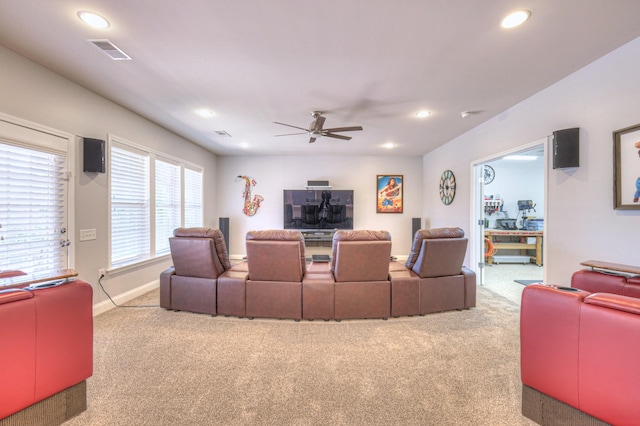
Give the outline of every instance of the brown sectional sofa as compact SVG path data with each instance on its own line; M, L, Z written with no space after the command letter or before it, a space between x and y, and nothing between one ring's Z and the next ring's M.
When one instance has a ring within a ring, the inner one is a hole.
M391 235L386 231L354 230L337 230L333 237L331 263L306 263L304 238L301 232L288 230L248 231L246 239L247 261L236 265L230 264L221 231L204 228L178 228L170 242L174 265L161 274L161 306L170 309L253 318L322 319L388 318L475 307L475 273L462 266L467 244L463 231L458 228L445 228L417 231L407 263L391 261Z

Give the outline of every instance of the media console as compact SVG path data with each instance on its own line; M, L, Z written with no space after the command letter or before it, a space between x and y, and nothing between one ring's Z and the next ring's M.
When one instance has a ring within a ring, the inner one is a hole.
M323 231L315 230L313 231L302 231L303 236L305 241L305 245L308 255L320 254L321 255L331 255L333 236L336 230L325 230Z

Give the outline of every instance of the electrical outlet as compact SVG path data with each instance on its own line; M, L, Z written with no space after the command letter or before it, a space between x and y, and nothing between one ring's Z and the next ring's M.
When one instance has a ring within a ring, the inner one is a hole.
M106 273L105 269L102 269L102 268L98 270L98 273L99 279L105 276L106 274Z

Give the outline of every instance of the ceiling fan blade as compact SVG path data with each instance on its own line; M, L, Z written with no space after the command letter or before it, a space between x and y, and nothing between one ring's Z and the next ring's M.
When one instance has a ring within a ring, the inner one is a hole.
M330 133L323 133L322 137L323 136L330 137L339 139L348 140L353 139L350 137L341 135Z
M275 137L286 136L297 135L308 134L308 132L297 132L299 133L294 133L284 134L274 135Z
M309 143L313 143L315 142L317 138L313 137L311 137L309 141Z
M360 126L352 126L350 127L344 127L336 128L322 129L325 131L331 132L335 132L354 131L362 130L364 129Z
M277 124L286 126L294 128L305 131L305 132L309 132L311 130L300 127L287 124L279 122L274 122L274 124Z

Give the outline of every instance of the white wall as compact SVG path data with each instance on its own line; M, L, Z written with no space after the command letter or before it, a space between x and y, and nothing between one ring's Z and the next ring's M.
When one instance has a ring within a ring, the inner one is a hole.
M231 255L236 256L245 254L245 235L248 230L263 229L283 229L283 189L304 189L308 180L328 180L333 189L354 189L354 229L388 230L392 236L392 254L397 255L408 255L411 247L412 236L411 219L415 217L421 218L422 200L422 159L418 157L348 157L326 156L226 156L220 158L217 175L218 212L221 217L229 217L231 235L229 249ZM402 214L376 214L376 178L377 174L404 174L404 210ZM245 216L242 211L244 201L242 194L245 184L235 177L239 175L250 175L258 184L252 189L252 195L259 194L265 198L256 216Z
M638 249L640 242L640 211L613 210L613 131L640 123L640 104L637 93L640 82L640 39L636 39L434 151L424 156L424 213L433 226L445 226L453 222L470 226L470 163L478 160L548 136L555 130L580 126L580 167L576 169L554 170L548 165L547 215L545 219L545 271L547 282L568 284L572 272L580 268L579 262L590 259L597 259L626 264L638 264ZM458 194L452 205L444 206L438 202L437 186L440 174L445 167L455 171L458 182Z
M97 286L97 270L108 266L108 175L82 172L82 150L79 137L106 139L109 132L122 138L183 159L204 167L204 190L205 194L204 219L206 225L212 226L217 223L215 174L217 160L215 155L135 114L0 46L0 62L2 69L0 76L0 112L78 136L75 147L76 163L72 165L73 181L75 192L75 229L76 241L72 242L72 248L75 252L75 265L80 277L94 285L94 304L108 299ZM142 285L158 280L160 272L172 263L169 257L122 273L108 275L103 282L107 290L113 296L129 292ZM96 228L97 240L78 242L79 229Z

